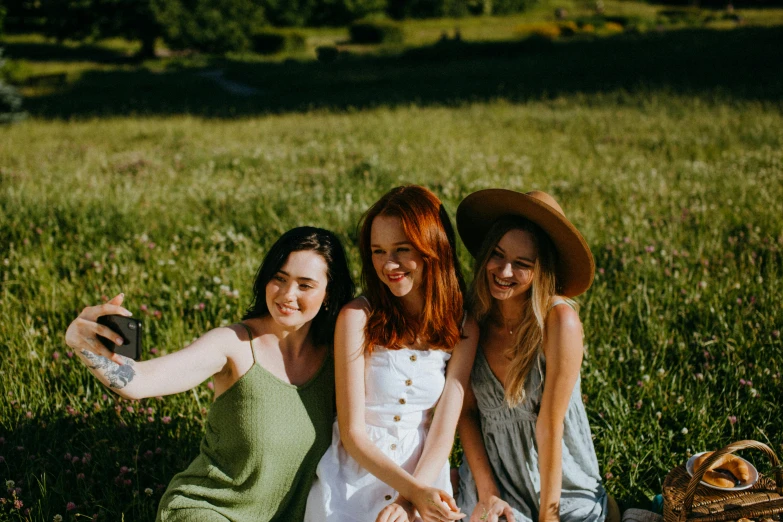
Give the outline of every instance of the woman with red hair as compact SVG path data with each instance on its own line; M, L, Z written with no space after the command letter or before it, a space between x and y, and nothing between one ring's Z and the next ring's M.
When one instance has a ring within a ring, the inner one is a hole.
M306 522L397 522L462 520L463 516L452 497L448 459L479 337L476 323L463 312L464 285L456 255L454 229L440 201L431 191L417 185L393 188L368 210L361 223L359 246L363 264L362 275L363 296L347 304L339 314L335 332L335 370L338 419L333 428L332 444L318 465L317 478L308 497Z

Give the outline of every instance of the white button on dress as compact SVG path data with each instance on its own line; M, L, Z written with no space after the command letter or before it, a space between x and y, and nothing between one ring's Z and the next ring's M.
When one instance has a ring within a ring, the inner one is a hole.
M408 349L392 350L376 346L371 354L365 355L365 419L368 436L382 452L412 474L421 455L431 420L432 410L441 396L445 383L445 367L452 354L441 350L418 350ZM317 476L308 498L305 522L374 522L378 514L397 494L389 495L389 486L361 467L345 450L340 441L338 425L334 422L332 444L318 465ZM448 461L446 462L433 486L452 494Z

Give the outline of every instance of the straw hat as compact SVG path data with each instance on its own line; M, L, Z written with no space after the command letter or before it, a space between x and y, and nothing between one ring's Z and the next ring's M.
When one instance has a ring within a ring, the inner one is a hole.
M516 216L524 218L538 225L551 239L557 251L556 278L558 293L568 297L573 297L585 292L592 284L595 268L593 256L585 240L576 228L567 218L559 205L552 196L544 192L538 191L522 193L504 189L486 189L468 195L460 204L457 210L457 227L462 240L473 257L477 257L483 241L494 222L504 216Z

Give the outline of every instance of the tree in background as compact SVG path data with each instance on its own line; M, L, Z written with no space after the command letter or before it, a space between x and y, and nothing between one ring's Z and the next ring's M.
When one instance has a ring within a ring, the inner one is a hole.
M344 26L356 20L385 14L388 6L387 0L260 0L269 23L275 26Z
M174 49L195 49L206 52L217 53L248 50L251 45L252 34L267 24L262 6L251 0L151 0L156 18L163 30L163 36L167 44Z
M119 36L131 40L140 41L142 45L139 52L139 57L146 58L153 57L155 53L155 43L158 37L163 36L163 29L158 20L149 0L92 0L99 13L99 19L97 27L100 36Z
M149 0L39 0L33 3L22 0L11 0L17 4L17 8L31 18L37 18L41 20L40 24L42 32L60 42L67 39L80 41L111 37L120 37L141 42L141 47L137 57L146 58L154 56L155 42L162 33ZM20 25L32 25L29 20Z
M21 111L22 99L18 92L11 86L6 83L3 73L6 60L3 57L3 49L0 47L0 124L13 122L24 117L24 113ZM6 12L4 7L0 5L0 36L2 36L3 24Z
M396 19L415 18L460 17L475 15L498 15L522 12L534 5L538 0L388 0L388 15Z
M523 11L538 0L0 0L8 8L14 30L40 32L59 41L68 39L83 41L116 36L142 42L138 57L145 58L154 56L156 39L162 38L171 49L190 49L212 53L250 50L255 35L263 31L265 27L344 26L361 19L389 16L396 19L443 17L457 17L486 14L503 14Z

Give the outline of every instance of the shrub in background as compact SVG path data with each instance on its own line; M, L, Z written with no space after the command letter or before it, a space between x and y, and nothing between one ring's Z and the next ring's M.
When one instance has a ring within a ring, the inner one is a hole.
M468 15L471 11L470 6L479 4L471 0L389 0L387 11L390 16L395 19L416 18L459 17Z
M624 27L621 25L615 22L607 22L604 26L604 31L608 33L620 33L624 31Z
M10 123L18 120L24 118L25 114L21 109L22 103L22 98L16 89L6 83L3 72L6 61L3 57L3 49L0 47L0 124Z
M316 48L316 55L318 60L322 62L333 62L337 57L339 53L338 49L333 46L320 46Z
M483 11L484 13L498 15L518 13L526 11L538 3L538 0L493 0L488 4L492 7Z
M551 40L561 36L561 27L557 23L541 22L536 23L529 23L519 24L514 28L514 32L522 36L534 36Z
M277 31L268 29L255 32L251 38L253 51L260 54L274 54L282 52L303 52L306 48L306 38L304 34L294 31Z
M575 22L569 20L569 21L562 22L558 24L560 31L560 36L568 37L576 34L581 31Z
M658 22L664 25L676 25L699 26L704 24L709 16L699 9L697 8L686 8L684 9L668 9L658 11Z
M361 20L350 25L349 30L351 42L362 44L402 43L404 39L404 35L402 27L398 24L392 21L386 20Z

